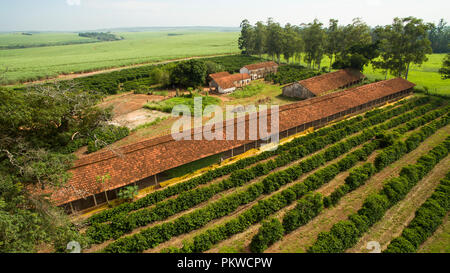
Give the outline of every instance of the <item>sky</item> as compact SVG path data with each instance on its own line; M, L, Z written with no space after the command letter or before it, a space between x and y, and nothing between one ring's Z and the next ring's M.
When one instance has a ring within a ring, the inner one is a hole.
M329 18L337 18L341 24L349 24L354 17L360 17L371 26L391 24L393 17L402 17L413 16L421 18L425 21L437 23L441 17L450 22L450 1L446 0L277 0L106 0L0 0L0 31L66 31L89 30L124 27L183 26L214 26L237 27L243 19L247 19L252 23L263 21L270 17L283 25L287 23L296 24L311 22L315 17L327 25Z

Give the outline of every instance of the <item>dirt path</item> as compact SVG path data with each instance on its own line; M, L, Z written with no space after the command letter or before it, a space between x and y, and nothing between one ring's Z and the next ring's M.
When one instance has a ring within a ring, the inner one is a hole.
M404 200L401 201L389 210L380 221L375 224L360 240L355 247L351 248L346 252L353 253L362 253L369 252L366 248L367 243L371 241L376 241L380 243L382 251L386 249L386 248L393 239L401 235L403 230L415 216L416 211L431 195L439 184L441 179L445 176L448 171L448 166L450 166L450 156L449 156L443 160L423 179L408 193Z
M383 186L382 182L389 178L398 174L403 166L410 164L414 164L418 158L425 154L435 146L446 138L450 132L450 125L439 130L424 142L416 149L406 155L396 163L386 168L382 171L374 175L366 184L354 191L344 196L336 207L330 208L323 211L320 215L304 226L301 227L288 235L283 237L283 239L272 246L265 252L270 253L299 253L306 252L307 248L314 243L319 233L323 231L328 231L336 222L347 219L348 215L357 211L362 205L367 196L380 190Z
M36 81L21 83L24 85L30 85L44 83L54 81L72 80L73 79L91 76L94 75L112 72L127 69L140 67L150 65L161 65L170 63L174 62L190 60L195 59L209 58L226 56L231 55L236 55L236 53L232 54L233 53L226 53L228 54L211 55L199 56L195 56L186 58L174 59L164 61L156 62L146 62L138 64L124 66L105 69L101 69L90 72L82 73L62 74L56 77ZM18 84L13 85L7 85L10 86L14 86Z

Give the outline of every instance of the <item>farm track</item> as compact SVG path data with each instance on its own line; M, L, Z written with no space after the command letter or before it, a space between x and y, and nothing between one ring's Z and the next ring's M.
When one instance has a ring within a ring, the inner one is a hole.
M448 166L450 166L450 156L448 156L432 169L432 171L425 177L409 192L405 198L387 211L383 218L367 231L353 248L347 250L348 253L355 253L368 252L366 248L367 243L371 241L375 241L379 242L381 246L381 250L385 250L391 241L395 238L401 235L402 232L415 216L415 213L420 206L429 198L440 183L440 181L448 172Z
M319 233L323 231L330 230L333 225L339 221L347 219L348 215L354 213L361 208L365 198L371 194L378 192L383 186L382 182L389 178L396 176L404 166L415 163L417 159L428 152L438 143L443 141L450 133L450 124L445 127L440 129L432 136L420 144L418 148L403 157L393 165L389 166L380 172L376 174L362 186L354 191L346 194L336 206L325 210L310 222L287 235L280 241L276 243L266 250L267 253L301 253L306 252L307 248L314 243Z
M250 252L249 247L248 247L252 239L253 235L257 233L262 224L258 223L259 224L254 225L244 232L239 234L237 234L226 240L218 244L218 245L207 251L207 253L217 253L222 252L223 249L227 250L239 248L242 252ZM314 192L320 193L324 196L327 196L340 186L344 184L346 179L351 171L356 168L361 166L369 162L374 162L375 159L379 152L380 151L375 151L368 158L365 162L358 162L355 166L348 170L340 173L331 181L323 185L317 190ZM273 216L281 221L285 214L290 210L297 206L297 202L294 203L284 208ZM420 129L420 127L408 132L402 136L402 139L406 139L409 135ZM391 131L398 127L395 127L387 131ZM324 168L332 164L327 163Z

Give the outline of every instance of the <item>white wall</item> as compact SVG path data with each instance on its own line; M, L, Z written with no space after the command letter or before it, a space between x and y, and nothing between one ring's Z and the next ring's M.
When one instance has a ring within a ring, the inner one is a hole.
M225 94L227 93L231 93L235 91L237 89L234 87L227 89L222 89L220 86L218 89L219 93Z
M246 68L241 68L240 71L241 74L245 74L245 73L249 74L249 70Z

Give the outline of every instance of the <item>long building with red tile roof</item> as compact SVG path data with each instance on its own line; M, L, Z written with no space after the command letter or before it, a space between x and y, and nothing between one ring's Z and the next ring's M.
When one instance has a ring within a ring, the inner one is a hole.
M116 198L118 189L134 184L142 188L157 184L165 171L211 156L221 154L227 157L242 153L249 149L256 148L268 142L260 140L275 132L268 132L262 135L258 134L257 140L250 138L249 123L264 116L246 115L244 120L235 120L230 123L224 122L224 139L227 126L234 126L236 136L238 127L245 125L245 140L185 140L176 141L169 135L121 147L116 151L106 150L87 156L76 161L73 168L69 171L73 176L64 187L57 190L47 189L48 190L34 189L36 194L51 194L52 201L59 206L63 206L69 211L82 210ZM318 127L323 126L332 121L363 111L392 100L396 100L411 93L414 84L401 78L396 78L353 88L283 106L279 110L279 126L280 138L288 137L311 127ZM271 128L271 119L272 113L268 111L266 117L268 121L268 128ZM99 183L99 177L110 176L104 183ZM196 131L192 129L190 135L195 139Z
M324 74L287 85L283 89L283 95L289 97L293 97L303 99L319 96L323 95L327 93L338 89L345 88L349 87L362 81L365 77L362 73L356 70L350 69L345 69L334 72Z

